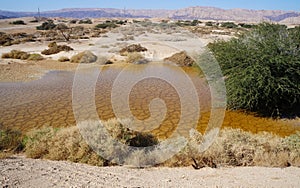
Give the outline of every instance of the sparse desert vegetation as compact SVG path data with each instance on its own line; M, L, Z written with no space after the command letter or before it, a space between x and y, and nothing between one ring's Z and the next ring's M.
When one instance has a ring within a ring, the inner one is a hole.
M41 52L41 53L45 55L49 55L56 54L62 51L67 51L67 52L72 50L74 49L69 46L65 45L57 45L57 43L55 42L51 42L51 44L50 42L48 46L49 48L50 49L46 49Z
M113 166L118 164L104 159L89 146L77 127L73 112L71 90L75 71L79 63L85 63L87 68L101 66L101 74L95 88L96 108L99 116L112 136L118 141L128 146L142 147L155 145L169 138L174 131L180 118L181 106L176 103L181 100L167 83L161 83L159 79L143 80L135 85L129 99L131 113L142 121L151 116L149 104L153 98L163 98L168 109L166 118L163 123L151 132L138 132L129 129L116 120L111 103L111 91L115 80L121 72L132 76L147 70L148 64L157 64L161 73L168 66L180 67L195 83L200 100L204 100L200 118L196 128L201 133L205 132L210 116L209 109L206 104L210 104L209 89L201 71L197 69L197 57L207 44L222 68L229 98L229 108L226 112L222 127L216 140L206 151L199 153L194 145L203 142L203 135L190 135L187 146L180 152L157 167L172 167L217 168L243 166L283 167L300 166L300 140L298 112L299 100L299 70L299 27L286 27L278 24L223 21L171 19L156 19L132 18L124 19L40 18L35 22L31 22L32 18L22 18L27 25L14 25L6 23L11 28L0 33L0 45L3 50L0 69L1 73L0 78L10 83L3 84L3 92L0 92L4 108L0 110L2 126L0 132L0 158L7 158L12 155L19 154L36 159L62 160L99 166ZM121 160L135 160L136 154L132 153ZM24 81L37 80L34 82L18 83L18 88L13 85L17 81ZM173 72L165 72L166 76L177 79ZM25 72L26 76L16 79L17 75ZM128 65L136 68L123 72ZM18 32L12 28L25 27ZM257 115L270 116L277 119L262 117ZM135 164L146 159L140 158ZM194 104L194 99L189 99L190 103ZM31 102L22 103L24 99ZM138 66L130 64L143 64ZM34 88L31 94L30 88Z
M26 25L26 23L22 20L17 20L12 22L9 24L18 25Z
M299 147L300 139L300 132L283 138L270 133L264 132L258 134L254 134L237 129L232 129L228 128L222 130L217 139L209 149L200 154L195 147L195 139L192 137L187 146L179 153L172 158L161 164L162 166L177 167L196 165L200 168L206 167L237 166L262 166L275 167L300 166L300 151ZM33 130L24 135L17 131L9 130L0 130L1 141L0 150L20 151L25 150L25 154L29 157L36 158L41 158L55 160L66 160L100 166L114 165L102 158L93 151L82 137L77 127L59 128L46 127ZM125 127L119 122L115 118L103 123L112 137L123 143L131 146L140 147L152 146L158 143L158 140L150 134L132 131ZM201 143L201 138L196 140Z
M42 55L38 54L28 54L27 52L16 50L12 50L11 52L2 54L2 58L20 59L23 60L30 60L37 61L42 60L44 59Z

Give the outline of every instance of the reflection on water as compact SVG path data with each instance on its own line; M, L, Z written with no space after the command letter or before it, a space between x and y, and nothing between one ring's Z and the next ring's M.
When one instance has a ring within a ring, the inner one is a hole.
M75 125L75 121L72 109L72 89L74 72L52 71L45 75L42 79L30 82L22 83L0 83L0 123L6 127L14 127L23 130L27 130L44 126L62 127ZM180 104L180 98L174 87L164 80L156 78L150 78L139 81L131 90L129 100L129 104L131 112L138 120L147 120L150 116L149 105L152 99L158 98L162 99L165 103L167 110L165 118L161 124L151 132L161 138L166 138L175 130L180 118L180 112L182 107ZM253 132L266 131L273 132L282 136L291 134L300 129L300 127L288 122L271 120L248 115L238 112L227 112L224 121L223 126L238 128ZM111 92L114 81L117 77L124 67L118 66L107 66L102 70L101 74L98 78L95 91L95 100L96 106L100 119L106 120L115 117L111 103ZM209 89L205 81L198 76L197 70L190 68L185 68L194 84L199 96L198 100L200 104L201 114L197 129L204 133L209 118L210 104L210 94ZM140 74L145 65L138 65L140 68L125 72L125 77L131 78L136 74ZM168 65L160 65L159 69L167 74L173 74L175 79L176 74L172 71Z

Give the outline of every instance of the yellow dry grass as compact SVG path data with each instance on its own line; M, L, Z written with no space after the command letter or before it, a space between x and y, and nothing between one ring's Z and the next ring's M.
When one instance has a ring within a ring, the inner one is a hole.
M160 165L171 167L191 166L194 158L201 166L256 166L283 167L291 165L296 166L300 166L300 133L284 137L279 136L271 133L263 132L255 134L238 129L225 128L221 130L219 136L209 149L199 154L194 147L190 144L179 153L172 158ZM61 129L45 128L28 133L25 152L28 157L37 158L45 158L55 160L66 160L102 166L108 163L96 154L86 143L80 134L77 127L70 127ZM106 122L105 126L112 136L121 142L130 145L130 140L136 137L137 133L124 128L115 118ZM148 137L139 137L143 139Z

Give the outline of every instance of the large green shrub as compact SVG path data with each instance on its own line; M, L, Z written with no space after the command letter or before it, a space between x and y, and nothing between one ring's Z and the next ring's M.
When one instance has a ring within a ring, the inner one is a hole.
M228 96L229 107L235 109L243 109L260 113L260 114L270 116L278 116L295 115L299 114L300 98L300 26L293 29L287 29L286 26L267 23L261 23L252 30L242 35L238 38L234 38L229 41L220 41L207 45L214 54L221 67L223 73L226 77L226 84Z

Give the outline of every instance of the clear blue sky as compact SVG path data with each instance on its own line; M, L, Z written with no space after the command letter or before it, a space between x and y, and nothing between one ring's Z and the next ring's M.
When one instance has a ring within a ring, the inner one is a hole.
M36 11L39 6L41 11L50 10L55 10L65 8L119 8L123 9L125 7L128 9L174 9L183 8L191 6L210 6L227 9L233 8L237 8L275 10L292 10L300 12L300 4L299 0L145 0L80 0L0 0L0 10L21 11Z

